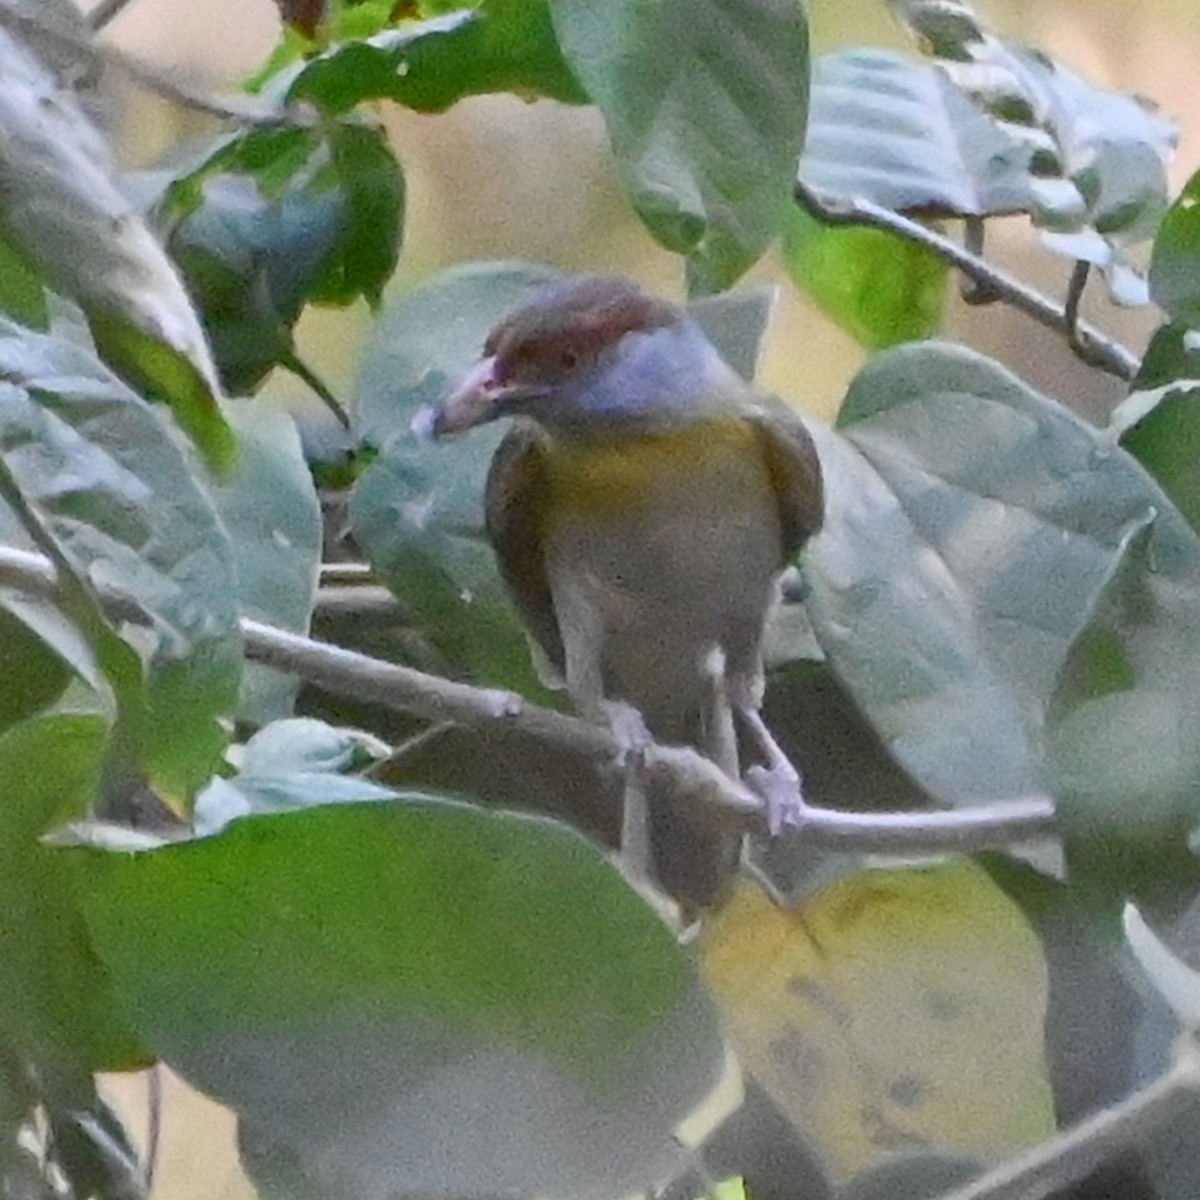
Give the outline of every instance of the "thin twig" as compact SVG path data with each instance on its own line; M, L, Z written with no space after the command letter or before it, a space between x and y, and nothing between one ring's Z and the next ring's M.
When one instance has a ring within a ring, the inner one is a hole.
M1069 282L1064 307L1064 314L1066 319L1068 341L1072 349L1078 356L1087 361L1089 350L1080 334L1080 312L1083 296L1091 273L1091 264L1085 260L1080 259L1075 262Z
M399 711L475 729L494 728L500 722L543 743L606 765L616 761L620 748L608 728L537 705L511 691L475 687L318 641L245 618L240 622L247 659L296 675L331 692ZM958 810L929 812L859 813L807 806L799 826L813 844L844 850L860 849L881 853L972 853L1051 835L1054 827L1054 803L1048 796L1036 795ZM762 832L765 818L761 799L741 782L730 777L709 759L686 747L653 744L645 749L645 772L654 784L709 808L723 825ZM48 560L38 554L0 547L0 586L52 597L58 590L57 576ZM112 589L101 592L105 605L129 612L131 600Z
M1120 1102L1088 1118L1018 1158L980 1176L970 1184L943 1195L939 1200L1041 1200L1082 1180L1122 1150L1145 1144L1146 1139L1188 1104L1200 1099L1200 1054L1190 1034L1180 1044L1175 1064L1165 1073Z
M384 620L397 620L402 618L403 610L393 594L383 586L362 584L349 586L323 586L318 589L316 600L316 613L321 616L338 618L355 617Z
M147 1130L143 1172L143 1195L148 1197L153 1193L161 1150L163 1096L162 1063L156 1063L148 1069L147 1090Z
M803 183L797 183L794 193L796 200L817 219L830 224L864 225L887 230L926 249L996 295L997 299L1020 310L1044 326L1070 338L1070 326L1065 308L1011 275L934 230L911 218L865 199L835 200L821 196ZM1089 324L1080 322L1077 326L1077 342L1072 348L1084 354L1089 364L1127 381L1133 379L1139 367L1139 360L1132 352Z
M175 74L164 71L105 44L99 51L105 63L121 71L143 89L173 104L220 119L255 128L270 129L285 127L311 128L317 123L316 115L307 104L294 104L283 108L239 96L217 95L195 88L184 82Z
M344 429L349 429L351 424L350 418L344 407L321 377L293 351L285 351L279 358L279 364L294 374L314 392L329 409Z
M311 127L318 121L315 112L305 103L282 108L242 96L219 96L195 88L184 82L175 74L160 69L131 56L110 44L90 41L62 26L37 19L25 10L17 11L0 1L0 22L23 33L27 37L41 38L73 52L89 62L118 69L144 89L174 104L218 118L257 128L278 128L284 126Z
M100 0L88 14L85 19L88 28L93 32L98 32L106 27L110 23L130 4L132 0Z
M960 292L960 296L964 303L973 306L984 306L994 303L1000 299L999 294L990 286L983 281L963 274ZM964 221L964 246L967 252L979 258L983 256L986 234L986 225L983 219L977 216L967 216Z

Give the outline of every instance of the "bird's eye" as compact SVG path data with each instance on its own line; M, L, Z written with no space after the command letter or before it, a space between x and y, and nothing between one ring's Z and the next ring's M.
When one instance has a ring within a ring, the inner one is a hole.
M559 365L563 370L572 371L579 365L579 356L574 350L563 350L559 356Z

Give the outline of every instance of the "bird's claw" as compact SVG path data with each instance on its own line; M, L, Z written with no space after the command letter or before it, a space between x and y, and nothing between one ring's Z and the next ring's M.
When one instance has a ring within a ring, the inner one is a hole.
M647 748L653 743L653 738L639 710L630 704L619 701L603 701L601 707L617 746L619 764L623 767L631 761L638 762Z
M785 761L769 767L758 765L750 767L746 773L746 782L763 800L768 830L772 836L779 836L802 826L806 807L801 776L789 762Z

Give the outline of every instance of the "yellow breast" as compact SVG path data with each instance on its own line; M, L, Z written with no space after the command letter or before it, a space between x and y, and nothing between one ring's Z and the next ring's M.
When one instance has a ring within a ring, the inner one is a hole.
M731 490L748 477L762 479L764 470L756 433L750 424L736 416L691 423L674 429L576 442L555 442L546 459L551 499L547 514L550 518L585 515L600 519L620 515L648 504L673 503L699 488L706 492Z

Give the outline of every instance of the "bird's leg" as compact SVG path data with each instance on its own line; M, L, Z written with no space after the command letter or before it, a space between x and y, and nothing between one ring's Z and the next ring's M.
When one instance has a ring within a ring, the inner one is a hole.
M555 590L559 627L571 630L572 636L564 639L564 671L567 687L582 715L610 728L617 746L617 761L623 779L622 814L619 849L622 867L634 886L651 886L654 878L648 801L645 789L644 752L653 740L640 712L631 704L606 698L601 653L604 635L603 616L580 588L569 583Z
M652 739L640 712L630 704L620 701L602 700L596 707L610 727L618 748L618 764L622 772L623 789L620 840L620 854L626 873L635 885L654 886L653 853L648 800L645 787L644 754Z
M762 798L765 804L768 829L773 836L801 826L805 807L802 776L775 739L762 718L757 686L730 681L731 703L757 744L766 765L751 766L746 772L746 781Z
M703 661L702 666L709 693L703 716L703 749L705 754L732 778L739 776L739 755L730 694L726 682L727 658L720 646L713 646Z

